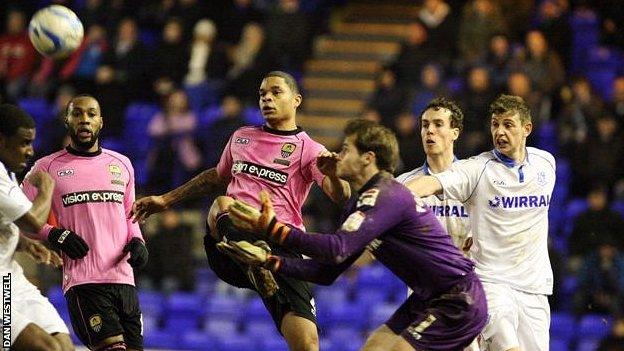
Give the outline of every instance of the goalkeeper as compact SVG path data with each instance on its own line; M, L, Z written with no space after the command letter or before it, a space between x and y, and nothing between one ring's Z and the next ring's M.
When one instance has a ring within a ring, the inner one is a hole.
M282 275L326 285L330 284L358 258L365 249L370 250L373 255L415 291L392 316L368 338L362 350L390 350L402 337L418 350L460 350L469 345L486 324L487 310L483 288L474 271L474 264L457 249L432 212L405 187L393 179L391 173L398 158L398 146L395 136L386 128L366 120L355 120L348 124L345 131L346 136L337 165L337 176L350 182L352 190L357 191L346 204L342 226L336 233L319 235L306 233L302 230L285 225L276 219L269 196L265 191L260 194L262 208L261 213L239 199L230 206L230 216L235 226L243 230L253 231L267 241L309 256L312 260L274 255L262 245L253 245L246 241L218 243L219 249L246 264L258 265Z

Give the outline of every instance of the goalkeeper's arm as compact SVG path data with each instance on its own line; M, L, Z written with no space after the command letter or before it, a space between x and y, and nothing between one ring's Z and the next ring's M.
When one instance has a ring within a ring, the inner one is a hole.
M319 262L312 259L303 259L291 257L270 256L264 267L282 275L322 285L330 285L345 271L355 262L362 252L358 252L339 264L332 264Z

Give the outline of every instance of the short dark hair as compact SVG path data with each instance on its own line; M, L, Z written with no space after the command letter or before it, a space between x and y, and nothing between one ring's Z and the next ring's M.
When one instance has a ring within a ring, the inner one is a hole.
M398 142L395 135L390 129L379 124L373 121L362 119L355 119L348 122L344 130L345 136L355 135L355 145L360 153L371 151L375 153L377 167L382 170L393 173L398 162L399 156L399 151Z
M501 94L500 96L493 101L490 105L489 109L491 115L502 115L510 113L518 113L520 120L522 124L530 123L532 119L530 109L527 103L523 98L518 96Z
M19 128L34 129L35 127L35 121L29 114L17 106L5 103L0 105L0 133L7 137L11 137L14 136Z
M442 108L449 110L451 113L450 118L450 124L452 128L458 128L461 132L463 129L463 123L464 115L460 107L456 102L445 97L437 97L430 101L427 105L422 111L420 115L421 117L427 110L432 109L436 111L440 110Z
M298 85L294 77L290 74L286 72L282 71L271 71L264 76L263 80L269 77L278 77L283 78L285 82L294 94L300 94Z
M69 107L76 99L83 98L90 98L94 100L98 103L98 107L99 106L99 102L93 95L85 93L81 93L72 97L67 104L65 108L65 115L66 117L69 113Z

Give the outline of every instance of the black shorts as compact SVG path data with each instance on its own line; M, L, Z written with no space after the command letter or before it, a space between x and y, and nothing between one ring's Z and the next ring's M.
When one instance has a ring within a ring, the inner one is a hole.
M135 287L127 284L82 284L70 288L65 294L73 328L80 340L87 346L95 346L107 338L122 334L127 347L142 350L143 348L142 323L137 291Z
M288 312L292 312L296 315L307 319L316 324L316 312L313 297L310 286L307 282L279 275L280 274L273 274L279 286L277 293L270 298L263 299L263 303L272 317L279 332L281 333L281 322L283 318ZM209 233L204 237L204 245L210 267L217 275L221 279L227 283L240 288L247 288L256 291L254 286L250 283L246 274L239 264L228 256L220 252L216 247L216 242ZM280 252L280 255L293 255Z

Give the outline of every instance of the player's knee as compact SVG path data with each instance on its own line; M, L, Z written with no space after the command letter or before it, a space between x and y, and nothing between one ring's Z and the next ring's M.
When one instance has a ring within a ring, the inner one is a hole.
M233 198L226 196L219 196L214 200L209 211L207 219L207 223L211 234L215 239L219 239L217 234L219 230L218 225L219 219L223 217L228 210L230 204L234 202Z
M53 336L60 346L62 351L75 351L75 347L69 335L70 334L58 333L57 334L53 334Z
M31 350L36 351L63 351L61 345L52 337L50 336L45 338L41 338L34 343Z
M319 342L318 335L308 333L298 340L294 346L293 350L298 351L319 351Z

